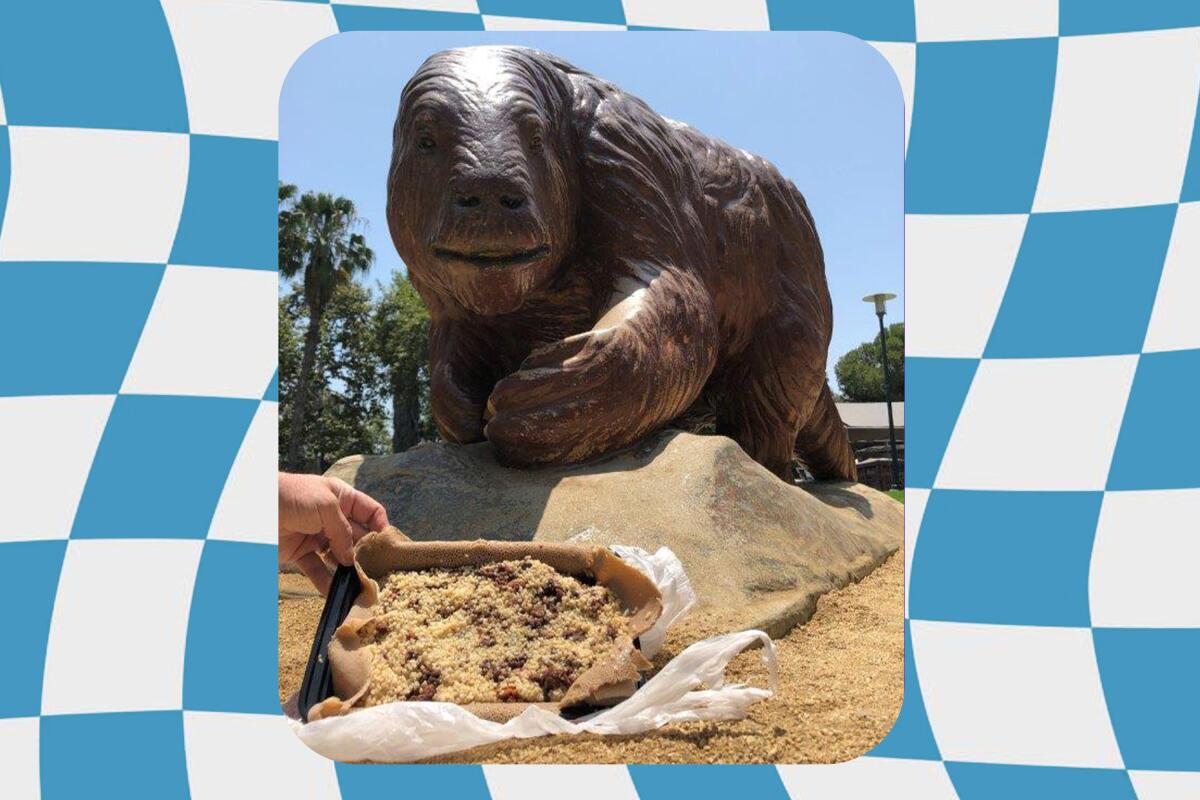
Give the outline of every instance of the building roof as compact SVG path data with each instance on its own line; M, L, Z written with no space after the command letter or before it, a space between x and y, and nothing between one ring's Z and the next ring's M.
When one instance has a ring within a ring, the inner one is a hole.
M887 404L883 402L866 403L850 402L837 402L836 406L843 423L850 429L861 428L882 429L886 430L888 426L887 411ZM904 401L892 403L894 423L897 429L904 429Z

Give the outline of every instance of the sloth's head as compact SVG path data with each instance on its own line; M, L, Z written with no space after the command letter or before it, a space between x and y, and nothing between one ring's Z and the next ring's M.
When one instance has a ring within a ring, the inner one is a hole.
M551 280L571 245L578 203L574 145L569 119L572 85L553 59L535 51L511 47L475 47L438 52L425 61L403 91L393 136L393 152L388 184L388 223L396 248L420 286L478 315L494 315L515 311L530 293Z

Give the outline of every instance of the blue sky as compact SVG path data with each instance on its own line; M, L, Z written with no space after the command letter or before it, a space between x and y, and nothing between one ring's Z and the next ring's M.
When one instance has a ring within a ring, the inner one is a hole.
M519 44L549 50L641 97L662 115L689 123L705 133L771 160L806 196L822 240L835 317L828 372L840 355L877 334L877 320L861 296L883 290L900 296L889 305L889 323L903 319L903 101L899 86L886 61L864 42L836 33L624 33L396 32L390 33L346 33L320 42L301 57L288 76L280 99L280 178L308 190L330 191L354 199L366 224L365 234L378 259L367 282L385 282L404 265L391 244L384 215L391 132L401 89L426 56L440 49L477 44Z

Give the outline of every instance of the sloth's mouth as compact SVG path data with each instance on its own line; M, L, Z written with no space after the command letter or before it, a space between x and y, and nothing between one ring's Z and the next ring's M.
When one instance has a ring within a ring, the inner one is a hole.
M442 247L433 247L433 254L440 259L464 262L477 266L488 268L511 266L534 261L546 255L550 249L548 245L541 245L531 249L516 251L505 251L489 250L474 252L468 252Z

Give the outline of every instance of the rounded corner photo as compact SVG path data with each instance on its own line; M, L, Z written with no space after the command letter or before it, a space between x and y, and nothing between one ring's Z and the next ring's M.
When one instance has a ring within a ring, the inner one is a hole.
M863 41L838 33L421 31L338 34L306 50L288 73L279 102L278 452L279 530L279 701L301 740L316 752L342 762L565 763L842 763L875 748L897 721L904 695L904 96L887 60Z

